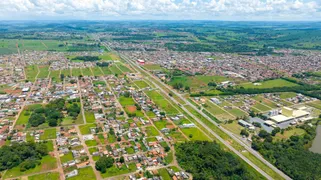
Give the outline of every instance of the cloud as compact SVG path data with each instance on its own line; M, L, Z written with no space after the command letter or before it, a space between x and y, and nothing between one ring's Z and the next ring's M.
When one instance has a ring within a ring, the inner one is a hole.
M104 19L108 20L119 19L198 19L221 20L310 20L321 20L321 2L318 0L4 0L0 2L0 19L55 19Z

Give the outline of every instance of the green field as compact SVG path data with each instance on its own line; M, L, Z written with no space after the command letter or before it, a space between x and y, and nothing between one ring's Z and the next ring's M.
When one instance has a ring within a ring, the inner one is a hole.
M144 81L142 80L140 81L134 81L134 82L140 89L145 88L150 86Z
M93 167L86 167L84 168L78 169L78 175L70 178L67 179L69 180L96 180L96 177L94 172L92 168Z
M38 69L36 65L30 65L26 67L25 70L27 78L27 80L28 80L32 82L34 82L38 73Z
M164 98L160 93L154 90L152 91L146 91L144 92L148 95L147 96L151 98L154 103L168 114L175 114L179 113L169 102L169 101Z
M157 130L158 129L154 129L156 128L152 126L148 126L147 128L146 126L146 130L147 136L158 136L159 134Z
M73 68L72 71L72 76L78 77L82 75L82 72L80 68Z
M171 176L170 175L166 169L167 168L163 168L158 170L159 174L162 178L162 180L172 180Z
M316 101L306 104L317 109L320 109L321 111L321 101Z
M210 141L210 139L202 132L197 128L182 128L181 130L186 136L192 140L206 141Z
M23 172L20 171L20 166L15 167L7 171L6 172L3 178L5 179L9 178L13 178L18 176L22 176L30 174L37 173L54 169L57 167L56 158L52 157L49 155L45 156L41 159L41 164L32 169L27 170Z
M95 76L103 76L104 75L102 71L101 71L99 67L94 67L92 68L91 68L94 75Z
M123 106L134 105L135 103L135 102L132 97L128 97L128 98L123 96L122 95L119 99L120 104Z
M128 168L124 165L120 168L118 168L115 166L112 167L107 169L106 172L107 173L103 173L100 175L104 178L115 176L123 174L125 174L136 171L136 165L133 163L128 164L129 167Z
M65 70L61 70L61 74L64 74L66 76L71 76L71 70L69 69L63 69Z
M84 125L80 125L79 127L81 134L84 134L82 135L87 134L91 134L90 129L90 128L95 127L96 127L96 124L86 124Z
M101 67L102 70L105 75L109 75L113 74L109 68L107 67Z
M74 159L71 151L66 154L60 157L61 163L65 163Z
M48 172L50 173L45 173L37 175L30 176L29 175L28 180L57 180L61 177L59 177L59 173L57 172Z
M86 142L85 140L85 145L86 143L87 147L95 146L99 145L98 144L96 140L87 140Z
M122 64L118 63L117 66L122 72L132 72L128 67Z
M84 68L82 69L81 69L84 76L93 76L92 72L91 72L90 68Z
M239 87L243 87L247 89L250 88L264 89L266 88L283 87L288 87L299 86L299 85L285 80L283 79L274 79L276 80L271 80L260 82L257 83L260 85L254 85L254 83L248 83L240 84Z
M96 119L95 118L94 113L92 112L85 111L85 116L87 124L88 123L94 123Z
M42 78L43 79L48 77L49 71L49 66L39 66L39 74L37 78Z
M60 70L56 70L58 71L51 71L49 77L52 78L52 81L59 82L61 82L60 74Z
M41 135L40 139L42 140L55 139L56 139L56 128L51 128L53 129L46 129L45 128L44 133L45 134Z
M209 88L208 85L209 82L221 83L221 82L230 80L229 78L222 76L206 76L199 75L195 76L176 76L171 79L169 83L169 84L173 86L173 85L178 83L182 83L185 88L186 86L190 87L192 91L201 90L201 89L206 90Z
M159 65L157 64L147 64L143 66L144 68L148 70L155 71L155 70L160 71L164 69Z
M109 69L112 73L112 74L117 75L115 74L120 75L121 75L124 73L115 65L111 65L110 64Z

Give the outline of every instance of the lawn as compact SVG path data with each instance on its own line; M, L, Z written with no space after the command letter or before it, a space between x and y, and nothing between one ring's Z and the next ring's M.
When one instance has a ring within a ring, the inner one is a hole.
M48 77L49 71L49 66L38 66L39 68L39 74L37 78L42 78L43 79Z
M197 128L182 128L181 130L186 136L192 140L207 141L211 140L202 132Z
M48 129L44 130L44 134L43 135L42 134L40 138L41 140L56 139L56 128L51 128L53 129Z
M149 96L155 104L163 110L168 114L175 114L179 113L176 108L175 108L170 104L168 100L164 99L166 98L164 97L158 92L154 90L152 91L146 91L147 96Z
M107 169L106 172L101 174L103 178L105 178L119 175L124 174L125 174L136 171L136 165L133 163L128 164L129 168L128 168L124 165L120 168L115 167L117 166L112 166L112 167Z
M50 173L46 173L30 176L29 175L28 180L57 180L61 177L59 177L59 173L57 172L48 172Z
M96 124L86 124L84 125L80 125L79 127L81 134L85 135L86 134L91 134L90 128L95 127L96 127Z
M283 87L288 87L299 86L299 85L285 80L283 79L274 79L276 80L271 80L260 82L258 82L258 85L255 85L255 83L248 83L240 84L239 87L250 88L264 89L266 88Z
M31 115L31 112L26 110L25 108L21 113L16 123L16 125L27 125L28 123L28 121Z
M95 118L94 113L92 112L85 111L85 116L87 124L88 123L94 123L96 119Z
M146 130L147 136L158 136L159 134L159 133L156 128L152 126L148 126L147 128L146 126Z
M20 166L15 167L11 169L6 172L3 178L5 179L8 178L14 178L14 177L26 175L35 173L39 173L39 172L51 170L57 168L57 165L56 158L52 157L49 155L45 156L41 159L41 164L32 169L27 170L23 172L20 171Z
M74 159L71 151L66 154L60 157L61 163L65 163Z
M70 178L67 179L69 180L96 180L96 177L94 172L92 168L93 167L88 166L90 167L86 167L84 168L78 169L78 175Z
M32 82L34 82L38 73L38 69L36 65L30 65L26 67L25 70L27 78L27 80L28 80Z

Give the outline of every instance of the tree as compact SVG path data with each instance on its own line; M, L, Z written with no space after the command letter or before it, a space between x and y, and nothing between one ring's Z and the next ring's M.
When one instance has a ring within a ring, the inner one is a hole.
M103 173L105 173L107 168L109 168L113 166L114 160L112 157L108 157L105 156L101 157L100 157L98 161L95 164L95 168L99 171Z
M124 163L125 161L123 156L121 156L119 160L120 163Z
M259 134L257 135L260 136L258 137L265 138L270 135L267 131L263 130L260 130Z
M279 132L282 130L278 127L277 127L273 129L271 133L272 136L274 136Z
M244 136L248 137L249 135L249 134L246 129L242 129L240 133L243 137Z

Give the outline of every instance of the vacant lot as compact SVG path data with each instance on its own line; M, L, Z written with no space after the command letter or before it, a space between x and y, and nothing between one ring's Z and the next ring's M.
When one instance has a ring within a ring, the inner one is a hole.
M179 113L169 102L169 101L164 98L166 97L164 97L158 92L154 90L152 91L146 91L146 94L151 98L154 103L168 114L175 114Z
M300 85L281 79L274 79L276 80L271 80L255 83L248 83L240 84L239 87L250 88L254 88L263 89L267 88L282 87L289 87L298 86Z

